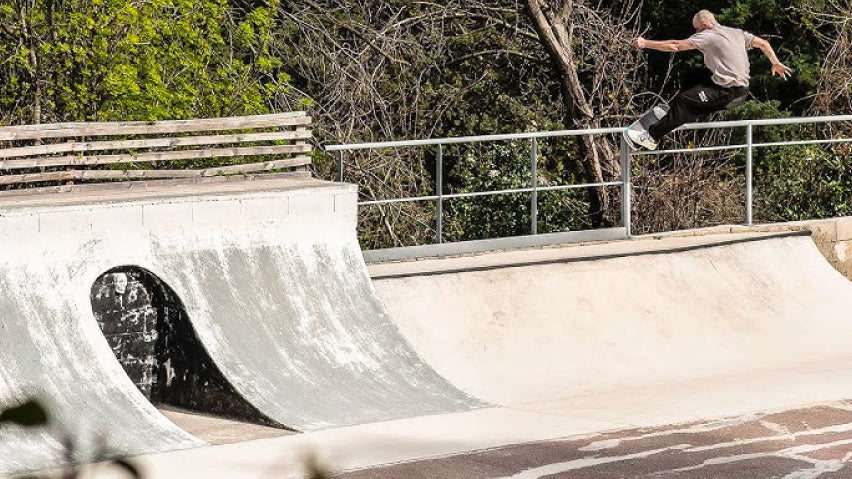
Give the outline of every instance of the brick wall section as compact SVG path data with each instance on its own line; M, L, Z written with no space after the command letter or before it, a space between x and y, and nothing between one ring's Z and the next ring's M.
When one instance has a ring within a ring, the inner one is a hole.
M134 383L147 398L151 399L152 393L156 393L158 376L156 372L159 365L155 353L155 349L158 338L158 315L152 303L152 298L148 288L143 284L140 271L125 270L120 272L107 273L98 278L92 287L91 296L94 315L116 357ZM121 285L117 288L117 277Z
M91 288L91 298L94 315L116 357L129 377L150 402L208 414L272 426L280 426L253 407L238 394L218 369L196 336L181 301L171 289L151 273L137 267L121 267L106 272L97 279Z

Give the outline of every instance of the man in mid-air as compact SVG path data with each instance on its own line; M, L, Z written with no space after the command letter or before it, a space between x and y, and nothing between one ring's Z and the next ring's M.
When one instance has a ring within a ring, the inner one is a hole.
M658 116L646 130L639 121L625 131L625 136L634 148L642 147L653 150L665 135L682 125L704 117L714 112L735 106L743 102L748 94L750 64L747 55L747 50L758 47L770 60L772 73L786 80L792 71L779 61L772 47L767 41L742 30L720 25L709 10L701 10L692 19L696 33L685 40L652 41L639 37L633 40L633 45L640 49L652 49L665 52L679 52L697 49L703 53L705 66L712 72L711 78L675 96L668 108L655 107Z

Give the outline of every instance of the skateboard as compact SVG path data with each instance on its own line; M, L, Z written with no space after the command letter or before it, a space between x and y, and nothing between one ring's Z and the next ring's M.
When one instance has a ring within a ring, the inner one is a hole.
M634 149L641 149L642 147L630 140L627 134L627 130L642 131L647 131L652 126L659 122L669 111L669 106L663 103L655 106L641 116L624 130L623 135L628 144Z

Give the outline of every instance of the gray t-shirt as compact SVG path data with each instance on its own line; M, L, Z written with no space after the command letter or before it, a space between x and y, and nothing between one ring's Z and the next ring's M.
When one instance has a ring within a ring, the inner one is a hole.
M712 82L724 87L749 86L750 66L747 54L747 50L751 48L755 36L739 29L718 25L715 27L692 35L687 40L703 53L705 65L712 71Z

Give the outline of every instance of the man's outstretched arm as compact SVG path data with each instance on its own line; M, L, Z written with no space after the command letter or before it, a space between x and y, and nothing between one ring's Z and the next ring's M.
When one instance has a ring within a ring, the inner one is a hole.
M696 47L692 42L685 40L671 40L659 41L649 40L639 37L633 40L633 44L636 48L643 49L651 49L666 52L678 52L696 49Z
M759 48L767 57L770 61L772 65L771 69L772 75L777 75L786 80L790 75L793 69L791 69L780 62L776 54L768 41L758 37L755 37L751 44L752 48Z

